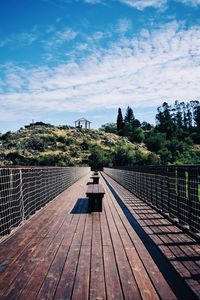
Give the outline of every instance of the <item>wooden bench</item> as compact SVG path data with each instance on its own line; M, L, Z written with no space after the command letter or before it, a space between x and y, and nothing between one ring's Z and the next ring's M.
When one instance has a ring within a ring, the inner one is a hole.
M101 178L97 175L92 175L94 176L89 177L93 179L93 184L98 184L99 182L99 178Z
M102 185L100 184L90 184L87 189L86 194L86 195L89 199L89 212L102 212L102 200L104 196L105 192L105 191Z

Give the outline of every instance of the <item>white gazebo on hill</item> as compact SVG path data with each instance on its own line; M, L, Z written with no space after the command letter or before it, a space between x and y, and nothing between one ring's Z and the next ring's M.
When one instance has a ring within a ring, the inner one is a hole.
M75 121L74 120L75 126L76 127L78 127L88 129L89 128L90 130L90 124L93 123L89 121L83 117L79 119Z

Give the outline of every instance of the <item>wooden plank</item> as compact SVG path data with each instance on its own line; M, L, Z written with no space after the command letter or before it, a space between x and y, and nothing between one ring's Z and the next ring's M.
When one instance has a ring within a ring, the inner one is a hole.
M142 262L137 253L129 237L128 233L126 229L120 220L120 217L117 211L113 202L109 201L109 202L113 216L113 218L118 225L118 229L128 258L135 280L136 281L140 291L142 298L147 300L152 299L159 299L158 295L144 267ZM106 194L110 193L108 190ZM111 198L113 197L110 194Z
M105 278L105 282L107 299L124 299L124 298L119 277L118 271L114 254L114 251L109 228L107 218L105 214L105 207L104 209L104 213L99 215L100 217L101 234L102 240L103 251L102 253L103 257L103 261Z
M118 218L117 223L115 223L109 206L108 205L109 200L106 196L106 213L109 226L110 230L116 258L116 262L118 269L121 283L125 299L141 299L141 296L136 282L131 269L129 262L127 258L126 253L119 234L118 227L120 221ZM129 242L131 247L131 242L130 239L126 241Z
M151 299L158 300L160 299L155 288L154 287L151 280L148 275L142 262L138 254L134 248L126 248L126 252L128 256L129 262L131 266L134 276L140 291L142 298L142 299L147 300Z
M112 244L111 238L110 236L110 232L107 224L107 220L105 214L103 213L104 214L100 214L100 221L101 229L102 241L102 245L105 246L111 246Z
M53 299L54 293L55 295L56 288L60 278L60 275L63 269L68 252L68 248L65 245L61 245L58 250L51 266L44 281L36 298L37 299L44 300Z
M27 222L23 227L19 229L17 233L11 237L10 241L8 240L1 244L2 248L0 249L1 257L8 261L8 266L6 270L2 272L1 281L2 288L0 294L4 294L6 298L12 299L16 299L20 294L22 292L24 298L29 294L25 292L27 287L32 287L34 291L33 298L35 297L38 291L39 285L34 286L38 279L38 274L40 275L39 278L43 280L51 264L53 258L59 247L61 241L64 235L65 247L66 250L66 244L69 244L70 235L72 231L72 229L66 239L66 232L68 228L67 224L72 217L77 221L79 217L78 215L68 215L68 212L72 206L77 196L82 195L82 189L78 191L75 184L72 190L65 192L54 201L53 201L42 211ZM50 258L48 262L44 256L47 251L46 257ZM49 246L48 246L51 242L53 238L54 242ZM66 202L66 195L68 195L68 201ZM3 247L4 244L9 247ZM34 277L30 277L33 273Z
M42 284L56 254L65 234L69 229L69 224L70 224L73 217L72 215L67 217L69 218L65 220L65 222L49 246L47 250L44 254L42 261L39 261L28 283L24 289L21 295L22 300L23 299L35 299L36 296ZM76 229L76 221L74 224ZM72 227L70 227L71 232L72 231ZM68 248L66 246L66 252Z
M106 299L105 280L104 274L103 255L103 251L101 234L100 219L100 214L93 214L92 219L93 217L93 222L92 243L91 264L91 271L90 290L90 294L89 298L92 299L99 299L103 300Z
M67 259L62 272L61 277L56 290L54 298L55 300L66 299L71 299L71 296L73 288L75 277L78 261L80 250L80 249L76 247L77 248L72 247L74 248L70 248Z
M55 298L53 299L70 299L72 294L75 278L78 263L80 252L80 248L82 241L84 230L86 217L83 215L79 217L79 222L75 232L74 233L72 242L70 246L69 251L60 279L55 293ZM69 245L69 237L67 234L66 237L63 241L62 245ZM70 234L71 230L69 230Z
M89 213L86 217L85 225L84 230L82 241L80 245L80 254L76 273L73 291L71 299L88 299L89 294L90 274L90 266L91 254L92 232L92 217Z
M41 237L45 235L45 230L49 230L50 226L50 225L54 226L54 222L56 218L54 214L52 214L51 205L54 203L50 203L47 207L47 211L40 212L39 215L35 215L26 225L20 228L19 229L12 237L11 235L11 243L8 243L9 239L6 241L2 243L2 249L0 249L0 261L2 262L7 255L8 252L9 254L9 261L13 260L14 261L18 258L25 249L32 243L34 243L34 239L39 236ZM32 224L32 227L30 231L30 228L30 224ZM10 246L6 247L7 243ZM59 208L62 209L62 207Z
M136 233L130 225L127 219L125 218L121 208L119 208L117 204L115 206L118 212L122 219L124 226L126 227L130 237L140 258L142 261L148 274L152 281L155 288L161 299L176 299L176 298L163 276L160 272L158 268L155 264L147 250L144 246L142 242Z
M93 218L91 214L87 214L86 217L85 227L83 236L82 245L83 246L87 246L91 247L92 240L92 236Z
M113 248L112 246L103 246L103 257L104 261L105 275L106 289L107 299L111 299L115 300L117 299L121 300L124 299L123 292L121 286L118 272L114 255Z
M90 272L90 264L91 250L91 246L83 246L82 244L81 249L78 264L73 291L71 299L74 300L80 299L81 300L88 300L89 292Z
M34 255L34 251L36 251L36 246L39 245L42 240L42 238L39 238L37 237L31 241L25 248L23 247L19 248L12 260L9 264L7 268L2 274L0 280L0 294L2 295L8 289L9 289L10 284L16 279L16 276L20 273L18 272L23 272L23 267L25 266L26 262L27 261L20 258L23 257L27 257L27 259L32 252Z
M198 274L196 278L197 272L199 275L199 261L192 258L196 255L197 258L199 255L200 249L199 245L195 245L195 241L183 233L181 233L180 229L173 225L161 215L135 196L128 191L111 180L113 183L117 191L121 196L124 202L146 232L151 235L151 237L161 250L166 256L185 281L194 291L199 296L200 284L198 281ZM129 194L132 201L128 200ZM145 212L144 214L140 212ZM198 289L196 288L198 285ZM141 210L140 205L142 208Z
M8 285L5 286L7 286L7 290L4 295L10 299L16 299L17 297L21 292L28 282L37 266L41 261L46 252L46 250L48 246L53 238L52 236L52 239L48 238L41 241L43 242L37 244L37 242L35 243L33 248L28 248L28 252L26 251L21 255L18 261L23 263L23 267L18 274L18 275L8 289ZM56 230L55 232L59 230L64 221L62 218L59 223L55 223ZM60 239L60 241L56 244L54 241L54 248L56 249L58 248L62 238L61 234ZM31 262L32 263L28 263L26 262ZM5 281L2 282L5 284ZM69 220L64 220L67 221Z
M47 250L45 258L43 260L37 264L37 266L32 274L32 275L30 279L22 291L21 295L20 296L21 299L25 299L30 300L35 299L41 287L49 269L58 250L58 247L54 247L56 246L52 243Z
M198 264L189 259L194 256L196 252L189 246L187 246L187 242L193 242L195 241L184 234L179 234L175 235L174 232L180 233L182 231L167 220L163 218L158 218L160 219L154 220L145 221L151 229L150 228L151 232L155 235L152 237L159 247L161 249L168 259L170 259L172 263L175 267L178 272L185 278L189 277L194 276L199 273L200 270ZM181 262L178 257L184 257L185 255L188 259L188 260ZM180 242L183 246L178 246ZM165 247L165 244L170 245ZM186 242L186 245L183 244Z

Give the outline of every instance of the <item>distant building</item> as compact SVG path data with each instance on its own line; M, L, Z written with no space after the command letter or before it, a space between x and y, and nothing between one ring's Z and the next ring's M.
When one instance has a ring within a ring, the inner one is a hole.
M90 129L90 124L93 123L89 121L83 117L79 119L75 121L74 120L75 126L76 127L88 129Z

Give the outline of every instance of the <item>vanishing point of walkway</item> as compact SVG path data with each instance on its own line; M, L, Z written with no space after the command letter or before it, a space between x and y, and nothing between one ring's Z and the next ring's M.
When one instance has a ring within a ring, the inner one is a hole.
M0 244L0 299L21 299L25 300L40 299L79 299L144 299L148 300L161 299L171 300L176 299L184 299L188 300L197 299L200 286L196 277L195 285L189 288L189 280L188 284L177 267L169 262L169 258L159 245L164 235L157 236L156 231L163 226L156 228L156 217L154 225L151 223L148 231L148 214L153 217L153 213L144 207L142 202L136 198L134 203L130 202L131 194L127 194L125 190L111 180L109 186L101 176L101 181L106 191L103 201L103 212L89 214L87 208L88 203L85 197L86 183L90 180L88 175L73 185L34 216L23 226ZM190 251L192 257L194 250L197 257L199 249L194 240ZM190 275L189 268L194 272L194 264L184 265ZM195 275L200 271L200 264L195 264ZM175 262L176 255L172 251L173 257Z

